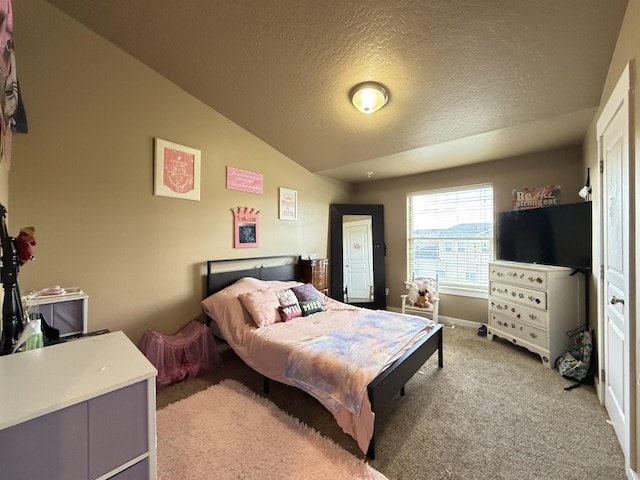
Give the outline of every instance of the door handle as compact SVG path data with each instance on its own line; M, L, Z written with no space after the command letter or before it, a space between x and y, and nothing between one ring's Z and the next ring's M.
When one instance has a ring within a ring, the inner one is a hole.
M614 296L612 296L610 300L610 304L614 305L619 303L624 305L624 299L620 299Z

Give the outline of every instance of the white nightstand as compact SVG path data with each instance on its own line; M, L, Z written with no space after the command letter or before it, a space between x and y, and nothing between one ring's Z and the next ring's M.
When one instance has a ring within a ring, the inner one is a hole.
M59 330L61 337L77 334L87 333L88 309L88 295L79 288L68 288L65 294L57 295L45 295L33 297L25 297L25 302L28 307L34 304L38 304L40 313L44 318L48 325Z

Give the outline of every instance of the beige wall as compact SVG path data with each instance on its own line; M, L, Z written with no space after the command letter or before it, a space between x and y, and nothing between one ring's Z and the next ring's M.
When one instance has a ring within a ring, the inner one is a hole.
M382 203L385 210L385 236L387 248L386 264L388 295L387 305L399 307L407 275L406 264L406 193L460 186L491 183L494 188L495 209L499 212L511 210L512 190L547 185L561 185L561 203L570 203L582 201L577 193L586 179L586 172L581 165L581 148L577 146L512 158L400 178L362 183L355 188L354 199L355 203ZM487 300L443 295L440 305L440 315L483 323L487 323Z
M348 201L349 187L309 172L43 1L34 0L14 3L15 39L18 70L29 126L29 134L14 136L13 163L9 180L10 233L15 236L22 226L35 225L38 245L34 248L36 260L23 265L18 281L23 292L56 284L82 287L89 295L89 329L122 329L136 342L147 327L171 334L200 313L205 260L314 252L320 257L327 255L329 203ZM153 142L154 136L198 148L202 151L201 202L153 196ZM251 206L262 211L260 248L234 250L232 207ZM226 165L264 174L264 193L260 195L225 189ZM278 221L278 187L299 190L299 221Z
M599 212L601 195L597 146L596 123L599 116L627 64L631 61L631 84L632 90L637 83L638 58L640 54L640 0L630 0L612 59L601 99L601 106L594 118L584 143L584 164L594 172L593 196L595 216L594 225L598 225L600 220ZM635 158L631 158L632 172L635 168L635 176L631 198L635 203L635 230L632 237L635 242L635 254L630 261L635 261L636 278L631 280L632 286L635 280L635 299L640 298L640 282L637 278L640 268L640 244L637 240L640 236L640 156L640 95L636 92L631 94L632 129L629 140L635 144ZM635 417L630 419L632 436L635 440L635 451L632 450L629 460L630 468L638 472L638 459L640 459L640 431L637 426L640 415L640 382L636 382L635 401ZM637 352L640 339L640 331L637 327L637 320L640 316L640 302L635 301L635 311L632 316L631 334L635 341L630 342L632 360L635 371L631 368L630 377L633 386L640 368L640 357ZM592 327L597 328L597 313L601 306L595 302L598 289L597 278L600 268L596 268L592 279L591 296L594 300L590 313ZM594 260L594 267L601 264L600 256L601 236L598 229L594 227L594 252L597 256Z
M578 201L577 193L586 172L580 164L580 149L576 147L385 181L375 181L358 185L352 201L349 186L313 175L45 2L34 0L14 5L18 70L30 128L29 134L14 136L14 164L8 181L10 230L14 235L21 226L34 225L37 230L36 260L25 265L19 276L23 292L55 284L80 286L90 294L90 328L124 329L135 341L148 326L169 333L200 313L203 261L212 259L315 252L320 256L327 255L328 203L384 203L386 222L388 304L399 307L399 297L406 274L405 197L407 192L489 182L496 187L496 210L510 210L511 189L559 183L563 188L563 202ZM153 137L160 137L202 149L202 198L199 203L153 196ZM231 207L246 206L261 209L261 248L240 251L233 248ZM264 195L255 195L225 189L226 165L264 174ZM442 300L442 315L486 322L485 300L460 298L450 301ZM299 221L293 222L277 221L277 187L299 189Z

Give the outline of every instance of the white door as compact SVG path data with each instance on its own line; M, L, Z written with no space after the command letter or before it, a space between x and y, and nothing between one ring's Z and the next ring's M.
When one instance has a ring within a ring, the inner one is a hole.
M373 284L371 219L367 220L350 222L343 225L343 242L344 276L348 302L356 302L360 303L372 301L371 294L371 289Z
M635 412L631 406L636 394L632 388L635 372L631 360L634 347L632 322L633 318L634 299L630 292L630 279L636 274L630 255L634 241L630 236L630 221L633 217L633 206L630 202L631 179L629 169L630 154L629 147L629 77L628 66L597 121L597 129L599 152L602 169L601 184L602 257L603 281L601 287L601 349L601 386L604 390L604 403L625 456L629 464L632 438L631 433Z

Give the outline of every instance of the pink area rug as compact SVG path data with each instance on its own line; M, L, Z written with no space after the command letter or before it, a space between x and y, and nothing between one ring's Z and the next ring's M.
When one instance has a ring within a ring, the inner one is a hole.
M387 480L385 476L314 430L278 409L273 403L257 395L241 384L232 380L226 380L218 384L159 410L157 416L158 474L159 480L236 479L274 479L355 480L360 479Z

